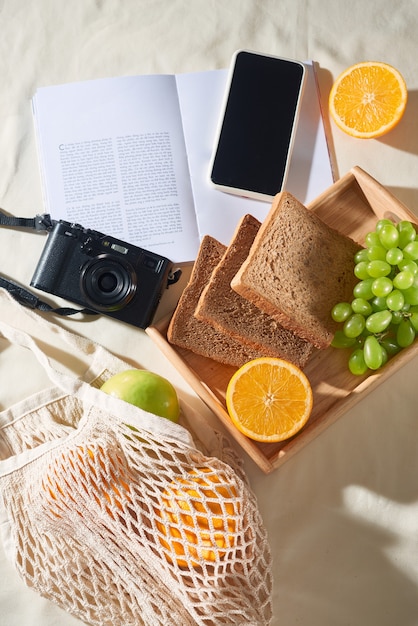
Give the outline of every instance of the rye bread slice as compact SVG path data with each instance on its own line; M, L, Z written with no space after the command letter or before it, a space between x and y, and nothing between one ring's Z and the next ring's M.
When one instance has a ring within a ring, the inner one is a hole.
M330 314L332 307L338 302L352 300L352 292L357 280L354 274L354 255L361 246L346 236L331 228L289 193L284 191L275 197L271 209L256 236L247 258L231 282L232 288L287 328L321 349L329 347L337 326Z
M282 358L292 362L299 367L304 367L314 349L312 344L296 336L293 332L286 329L269 315L263 312L251 302L231 289L230 283L233 278L247 257L252 244L261 224L256 218L250 215L245 215L239 222L229 246L214 270L207 285L202 292L195 313L198 320L208 323L221 332L226 332L236 339L255 349L261 346L265 356L272 356Z
M208 282L212 272L226 250L225 246L215 239L206 235L202 240L196 260L189 280L180 298L169 325L167 332L167 340L178 347L185 348L199 355L210 358L224 364L239 367L249 360L262 356L262 351L254 349L231 337L228 333L215 330L211 325L198 320L194 315L196 306L202 291Z

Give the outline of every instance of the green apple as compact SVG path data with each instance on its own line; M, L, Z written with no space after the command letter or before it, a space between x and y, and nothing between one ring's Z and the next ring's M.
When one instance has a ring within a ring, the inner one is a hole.
M101 390L110 395L123 400L153 414L166 418L174 422L178 422L180 411L180 407L178 397L174 386L165 378L157 374L147 370L131 369L119 373L113 376L102 385Z

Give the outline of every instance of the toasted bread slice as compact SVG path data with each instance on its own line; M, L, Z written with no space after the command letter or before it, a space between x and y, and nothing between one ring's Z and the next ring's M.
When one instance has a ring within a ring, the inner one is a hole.
M208 282L213 270L226 250L225 246L210 236L205 236L202 240L196 260L189 281L180 298L167 330L167 338L169 342L177 346L188 349L199 355L207 357L224 364L239 367L251 359L263 356L262 350L254 349L232 337L229 333L218 331L209 324L198 320L194 315L196 306L202 291Z
M294 333L321 349L329 346L337 326L331 316L332 307L338 302L352 300L352 292L357 280L354 274L354 255L361 246L327 225L288 192L282 192L276 196L268 215L257 233L247 258L231 282L232 288Z
M261 346L265 356L272 356L282 358L292 362L302 368L306 363L314 349L312 344L296 336L293 332L286 329L270 316L263 312L251 302L234 291L229 284L247 257L252 244L261 224L257 219L250 215L245 215L239 222L230 244L212 274L209 282L203 290L196 308L195 315L199 320L211 324L217 331L226 332L236 339L257 350Z

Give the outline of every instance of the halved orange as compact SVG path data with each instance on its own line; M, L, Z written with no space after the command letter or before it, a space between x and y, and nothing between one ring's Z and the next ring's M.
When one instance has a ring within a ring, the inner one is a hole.
M407 89L405 81L399 71L387 63L370 61L356 64L343 71L333 84L329 97L329 106L330 114L339 128L353 137L364 138L373 138L378 137L386 133L397 125L403 115L407 101Z
M312 411L313 401L312 389L308 379L301 369L289 362L278 358L268 357L261 357L248 362L236 371L229 382L226 393L226 405L232 421L240 432L252 439L262 442L278 442L289 438L296 434L306 423Z

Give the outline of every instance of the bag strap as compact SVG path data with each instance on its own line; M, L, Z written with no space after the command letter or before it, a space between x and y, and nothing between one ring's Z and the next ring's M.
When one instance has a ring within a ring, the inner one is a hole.
M100 345L82 335L77 334L63 327L58 325L54 322L39 315L34 306L30 306L30 298L29 305L19 301L21 290L25 291L21 286L16 283L9 281L16 289L17 297L2 285L0 283L0 321L13 327L16 331L27 335L31 334L31 327L36 326L43 326L44 334L54 337L58 334L61 339L77 354L86 358L89 362L93 361L91 356L96 350L105 350ZM112 361L122 361L117 356L107 353Z
M40 363L44 366L52 381L62 388L64 378L60 377L58 370L57 376L47 357L37 343L38 336L45 342L57 343L57 339L70 349L71 354L85 364L85 372L92 370L91 376L96 376L100 371L94 371L95 366L101 370L107 369L112 370L119 369L125 364L120 358L107 351L104 347L85 337L68 330L41 316L31 307L24 306L7 290L0 285L0 333L13 344L27 348L34 353ZM68 391L68 381L63 387ZM76 373L73 378L77 378Z
M157 433L168 431L173 438L193 446L193 439L189 432L178 424L155 416L135 406L125 403L118 399L104 393L93 387L85 379L67 373L53 366L49 357L41 348L30 334L23 329L22 315L16 315L17 326L13 326L2 319L5 303L1 300L7 300L9 305L19 308L17 302L4 290L0 289L0 334L14 345L18 345L30 350L44 369L51 382L66 394L76 397L86 406L96 406L115 416L123 416L123 420L128 419L130 415L137 419L141 414L143 423L148 425L149 429ZM46 330L63 339L72 349L72 354L81 356L88 363L87 370L99 365L101 370L108 369L115 372L127 369L128 365L121 359L111 353L102 346L82 336L71 332L40 317L36 312L24 309L23 312Z

